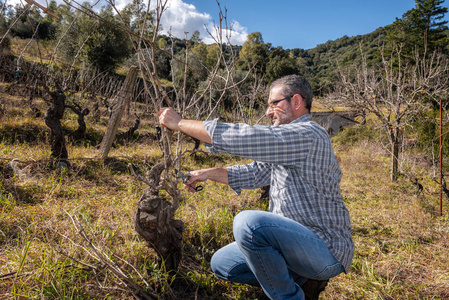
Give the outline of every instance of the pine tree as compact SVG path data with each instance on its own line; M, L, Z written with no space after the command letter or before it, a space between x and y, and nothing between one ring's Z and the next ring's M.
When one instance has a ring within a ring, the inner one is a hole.
M402 44L403 48L404 54L409 55L416 50L423 52L431 52L435 50L447 50L448 39L444 32L447 28L448 21L443 20L449 8L441 6L445 0L416 0L416 6L404 14L401 19L397 19L393 24L388 27L388 40L397 44Z

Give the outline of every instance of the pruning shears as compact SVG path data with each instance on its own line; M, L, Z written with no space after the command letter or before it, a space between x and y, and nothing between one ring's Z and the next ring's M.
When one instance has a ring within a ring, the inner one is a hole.
M189 173L185 174L180 171L179 171L175 169L175 173L176 177L177 177L182 180L184 184L190 187L196 191L198 192L202 190L203 190L203 186L201 185L194 186L190 184L187 183L187 181L192 175Z

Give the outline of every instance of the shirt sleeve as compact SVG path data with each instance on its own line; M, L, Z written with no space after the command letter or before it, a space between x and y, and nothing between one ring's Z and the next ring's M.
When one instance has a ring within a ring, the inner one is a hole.
M205 128L211 138L212 139L215 129L218 123L219 118L217 118L213 120L203 121ZM205 143L204 142L205 147L212 153L214 153L218 154L220 152L215 149L214 150L213 144Z
M235 191L237 195L241 195L241 189L252 189L262 187L270 184L271 174L271 164L268 164L255 161L249 164L243 165L235 165L227 167L228 175L229 186Z
M211 121L204 121L205 128L212 140L212 144L205 144L206 148L213 153L225 153L255 160L256 161L285 165L297 165L305 161L313 143L313 138L307 135L305 130L301 130L304 125L292 124L287 124L278 126L260 125L235 124L225 123L219 123L216 119Z

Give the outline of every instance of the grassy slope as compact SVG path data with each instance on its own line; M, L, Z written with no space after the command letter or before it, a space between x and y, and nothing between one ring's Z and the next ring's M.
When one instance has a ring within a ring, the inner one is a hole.
M114 261L133 281L145 288L145 282L166 298L183 299L267 299L260 289L223 282L212 275L208 264L214 251L232 240L232 219L237 212L244 209L266 209L267 203L258 199L260 191L246 191L238 198L228 187L208 182L200 193L188 194L182 189L184 200L176 216L185 222L183 264L174 278L155 267L155 253L144 244L133 228L133 218L137 203L145 188L144 184L134 179L127 170L128 163L133 163L142 173L160 158L160 152L150 135L141 134L140 140L115 147L110 155L114 159L106 162L96 159L97 149L93 146L70 143L68 148L72 166L67 170L52 169L48 165L49 146L45 143L47 130L41 118L31 118L27 107L20 103L20 98L13 98L3 94L4 112L0 120L0 297L10 299L24 297L51 299L71 298L78 299L132 299L133 297L113 274L100 268L88 245L77 231L76 217L96 247ZM355 257L349 274L342 274L331 281L321 299L444 299L449 297L449 220L436 216L438 191L430 180L422 182L425 188L423 194L415 197L415 187L404 177L396 183L389 182L388 155L375 143L362 142L353 146L336 146L335 150L344 174L341 186L352 219L356 249ZM247 162L226 156L207 156L200 153L196 158L188 157L183 161L184 169L191 169ZM8 163L14 157L31 163L22 165L30 177L14 175ZM431 169L423 163L419 170L423 178L431 178ZM96 136L105 128L96 126L88 127L88 135ZM67 128L77 128L73 116L68 115L64 123ZM151 132L151 128L145 124L141 131ZM94 272L87 264L98 267Z

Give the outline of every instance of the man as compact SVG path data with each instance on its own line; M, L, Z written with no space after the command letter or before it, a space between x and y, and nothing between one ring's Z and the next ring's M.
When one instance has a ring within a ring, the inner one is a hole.
M259 211L243 211L236 216L233 224L234 242L218 250L212 257L211 268L218 277L227 280L261 286L270 299L318 299L319 292L324 289L328 280L342 272L348 272L353 256L354 248L349 214L342 200L340 189L341 171L334 155L328 133L320 126L311 120L312 88L302 76L290 75L279 79L271 84L266 115L271 118L273 126L220 123L216 120L203 122L183 119L171 109L165 108L159 112L159 119L162 126L183 132L204 142L211 152L229 154L254 159L253 163L222 168L215 168L193 171L187 183L192 186L207 179L227 184L238 194L244 189L251 189L270 185L269 212Z

